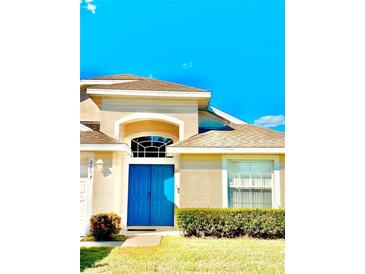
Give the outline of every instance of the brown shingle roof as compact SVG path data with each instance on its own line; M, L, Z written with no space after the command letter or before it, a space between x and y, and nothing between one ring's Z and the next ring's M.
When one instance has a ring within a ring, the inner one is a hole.
M244 125L234 125L230 126L231 130L213 130L193 136L187 139L170 146L172 147L215 147L246 148L285 148L285 135L284 133L261 127L253 125L246 124Z
M119 141L103 133L96 131L80 131L80 144L122 144Z
M98 77L88 78L91 80L129 80L142 79L143 77L137 75L129 74L117 74L113 75L99 76Z
M207 90L200 89L183 85L165 81L134 75L128 74L122 74L120 75L116 75L106 76L91 78L89 79L96 80L135 80L137 81L123 83L109 84L102 85L98 85L91 87L94 89L105 89L128 90L144 90L167 91L184 91L203 92L207 92Z

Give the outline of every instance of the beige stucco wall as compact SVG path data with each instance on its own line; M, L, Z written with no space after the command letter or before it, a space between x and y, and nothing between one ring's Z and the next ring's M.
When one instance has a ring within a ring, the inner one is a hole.
M180 120L184 122L184 138L187 138L198 133L198 105L197 101L157 99L137 99L133 98L129 99L123 98L124 99L108 97L102 99L101 114L101 125L100 130L106 134L113 137L114 135L114 122L121 118L132 114L143 113L154 113L166 115Z
M177 206L182 208L191 207L223 207L222 192L222 155L180 155L178 163L175 163L175 171L179 176L179 180L175 182L180 189L179 197L175 197L175 202L178 201ZM93 152L94 161L101 159L104 163L101 173L94 167L93 180L92 203L92 214L112 211L125 218L125 211L127 200L128 172L128 156L119 152ZM285 155L279 155L280 171L280 207L285 209ZM257 154L257 159L265 157ZM274 155L264 155L268 157L278 157Z
M182 155L180 158L180 207L223 207L222 194L222 155ZM285 155L280 155L279 158L280 169L279 173L280 183L280 208L285 208ZM277 155L257 155L253 156L247 155L241 155L242 159L255 159L257 160L278 157ZM241 157L235 156L231 158L238 159Z
M100 110L95 102L85 94L80 96L82 96L80 103L80 121L100 121L100 116L101 118L100 111Z
M280 198L281 208L285 208L285 155L280 155L279 159L280 165Z
M180 158L180 207L222 207L222 172L221 155L182 155Z
M93 177L92 206L92 214L112 211L112 160L113 156L112 152L106 152L102 153L98 152L94 152L94 160L96 161L100 159L104 162L103 166L103 170L99 172L96 168L94 168Z
M95 166L93 170L92 187L92 214L95 214L105 212L114 212L121 216L123 215L124 199L124 194L127 190L126 186L127 180L124 174L127 174L128 164L128 159L126 154L119 152L92 152L88 153L84 153L80 155L80 161L87 161L89 155L93 155L94 163L100 159L104 162L102 171L98 171Z

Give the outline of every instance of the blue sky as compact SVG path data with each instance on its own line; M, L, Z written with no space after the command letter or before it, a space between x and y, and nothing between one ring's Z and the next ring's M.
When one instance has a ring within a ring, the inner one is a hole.
M210 90L212 94L211 105L248 122L270 127L276 130L285 131L284 121L285 111L285 69L284 0L208 1L146 1L82 0L80 4L81 79L100 75L130 73L179 83Z

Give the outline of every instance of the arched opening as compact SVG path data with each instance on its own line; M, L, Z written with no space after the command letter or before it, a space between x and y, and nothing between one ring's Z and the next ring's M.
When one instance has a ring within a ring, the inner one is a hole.
M169 138L176 142L179 140L179 127L173 124L161 121L149 120L143 120L141 121L135 121L128 123L126 123L120 126L121 137L121 141L131 145L131 140L138 137L151 136L160 136Z
M155 113L135 113L123 117L119 119L114 122L114 138L126 142L134 137L145 136L167 136L175 141L182 140L184 139L184 122L174 117L167 115Z
M131 140L131 149L133 153L133 157L152 158L163 158L167 157L166 152L166 146L172 144L173 140L169 138L165 137L157 136L145 136L141 137L138 137Z

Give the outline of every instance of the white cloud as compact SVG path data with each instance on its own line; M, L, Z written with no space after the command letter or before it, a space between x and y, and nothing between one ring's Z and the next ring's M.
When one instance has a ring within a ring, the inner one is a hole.
M90 3L88 3L86 7L86 9L90 10L94 15L95 13L96 7L97 6Z
M259 126L268 127L276 127L281 125L285 125L285 119L284 115L269 115L258 118L254 122L254 124Z
M91 3L95 0L80 0L80 3L82 7L90 11L94 14L96 13L96 5L92 4Z
M187 61L189 62L184 62L181 64L184 69L187 69L192 68L193 64L193 62L191 61Z

